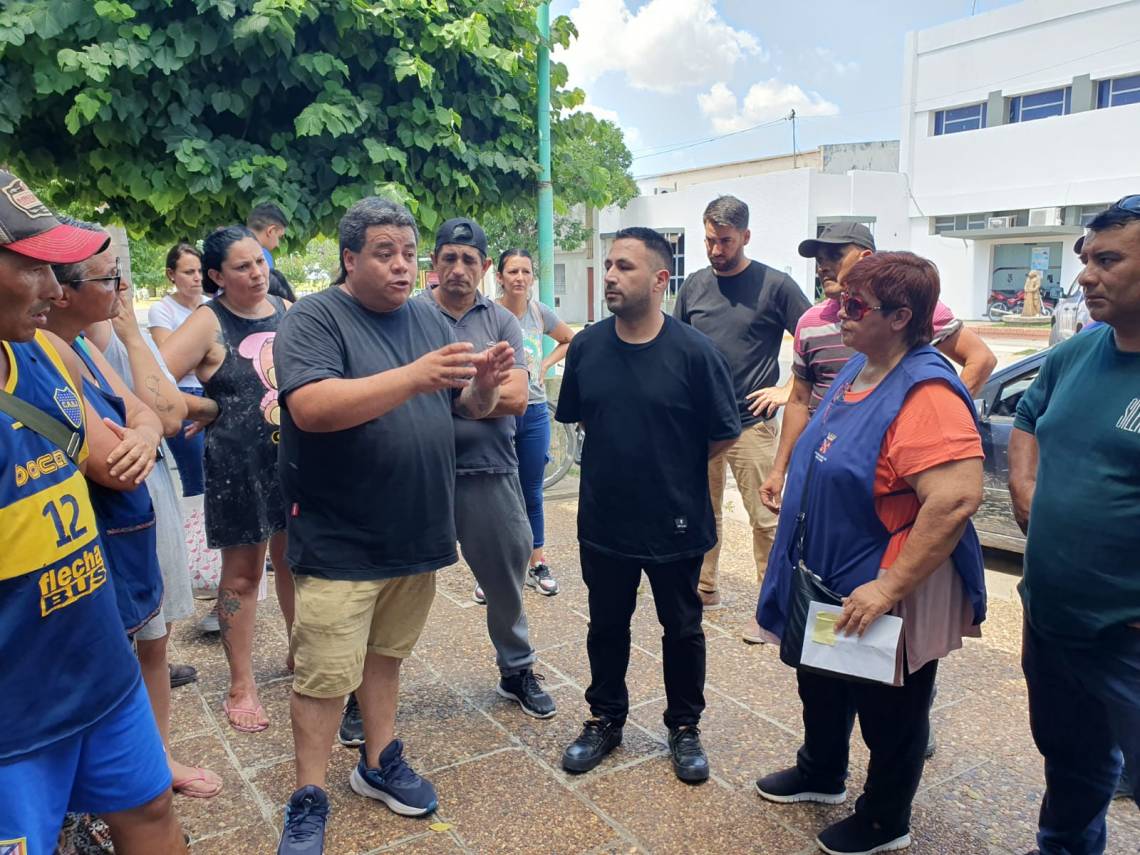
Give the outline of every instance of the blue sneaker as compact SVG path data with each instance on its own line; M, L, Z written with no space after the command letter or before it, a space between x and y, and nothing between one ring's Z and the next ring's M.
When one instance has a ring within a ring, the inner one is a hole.
M350 786L357 794L382 801L395 813L405 816L423 816L436 810L438 803L437 796L432 784L415 773L403 757L403 742L396 738L384 749L379 758L379 768L368 768L364 746L360 746L361 758L350 778Z
M324 834L329 808L327 794L319 787L309 785L295 791L287 804L283 832L277 851L278 855L319 855L323 852Z

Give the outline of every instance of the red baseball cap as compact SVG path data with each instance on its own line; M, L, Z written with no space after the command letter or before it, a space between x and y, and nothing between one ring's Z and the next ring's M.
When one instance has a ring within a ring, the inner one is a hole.
M105 232L95 232L59 223L55 216L19 178L7 172L0 171L0 247L25 256L49 263L62 264L79 262L91 257L103 250L110 241Z

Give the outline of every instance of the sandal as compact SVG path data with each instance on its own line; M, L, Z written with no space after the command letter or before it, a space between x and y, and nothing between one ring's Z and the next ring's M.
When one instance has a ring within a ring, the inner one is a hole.
M235 720L234 716L248 714L261 718L265 716L265 710L260 703L254 708L229 707L227 699L222 705L230 726L236 731L244 733L258 733L267 729L269 725L268 721L253 726L241 725Z
M223 783L219 776L216 785L208 789L196 788L192 785L200 783L209 784L208 775L217 775L203 768L195 768L194 770L197 774L183 779L173 781L172 789L175 793L189 797L205 799L211 798L219 794L223 787Z

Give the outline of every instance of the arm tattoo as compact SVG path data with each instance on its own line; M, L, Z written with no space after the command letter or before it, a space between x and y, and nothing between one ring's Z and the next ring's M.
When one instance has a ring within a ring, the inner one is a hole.
M174 408L173 404L164 396L160 390L160 383L159 378L152 374L145 377L144 385L151 394L153 402L153 409L158 413L163 414L170 413Z

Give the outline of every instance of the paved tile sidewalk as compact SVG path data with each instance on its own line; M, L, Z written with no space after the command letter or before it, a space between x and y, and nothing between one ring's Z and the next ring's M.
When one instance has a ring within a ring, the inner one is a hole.
M335 747L329 785L333 809L326 846L328 855L387 852L415 855L451 853L814 853L813 834L852 807L776 806L761 801L751 785L756 776L792 763L800 734L800 710L793 674L778 661L777 650L744 645L735 634L754 606L749 533L744 524L729 520L722 558L727 608L707 614L708 670L703 734L715 777L695 789L673 778L665 744L659 634L648 583L639 599L629 680L632 710L623 745L592 773L571 778L559 766L560 753L588 715L582 696L589 673L585 650L586 598L577 563L573 500L547 504L548 553L563 588L555 598L526 594L529 622L547 686L560 707L554 720L535 721L495 693L496 671L481 608L471 601L472 577L462 565L441 572L438 594L420 647L405 667L399 726L411 762L437 785L441 809L432 819L403 819L351 792L347 782L357 752ZM1031 849L1042 784L1041 764L1028 732L1025 690L1018 663L1021 613L1016 601L994 596L984 638L943 661L934 716L940 749L927 766L914 813L912 853L1022 853ZM288 712L290 681L283 667L287 643L273 598L260 608L255 663L263 703L273 723L266 733L243 735L228 728L220 706L227 682L221 645L197 635L189 621L176 629L170 658L199 666L201 680L174 692L173 749L182 762L208 765L225 777L225 793L210 801L175 797L195 855L274 853L285 802L293 787L292 743ZM1115 802L1110 817L1110 852L1135 852L1140 846L1140 815L1131 804ZM867 754L856 732L852 745L852 788L862 787Z

